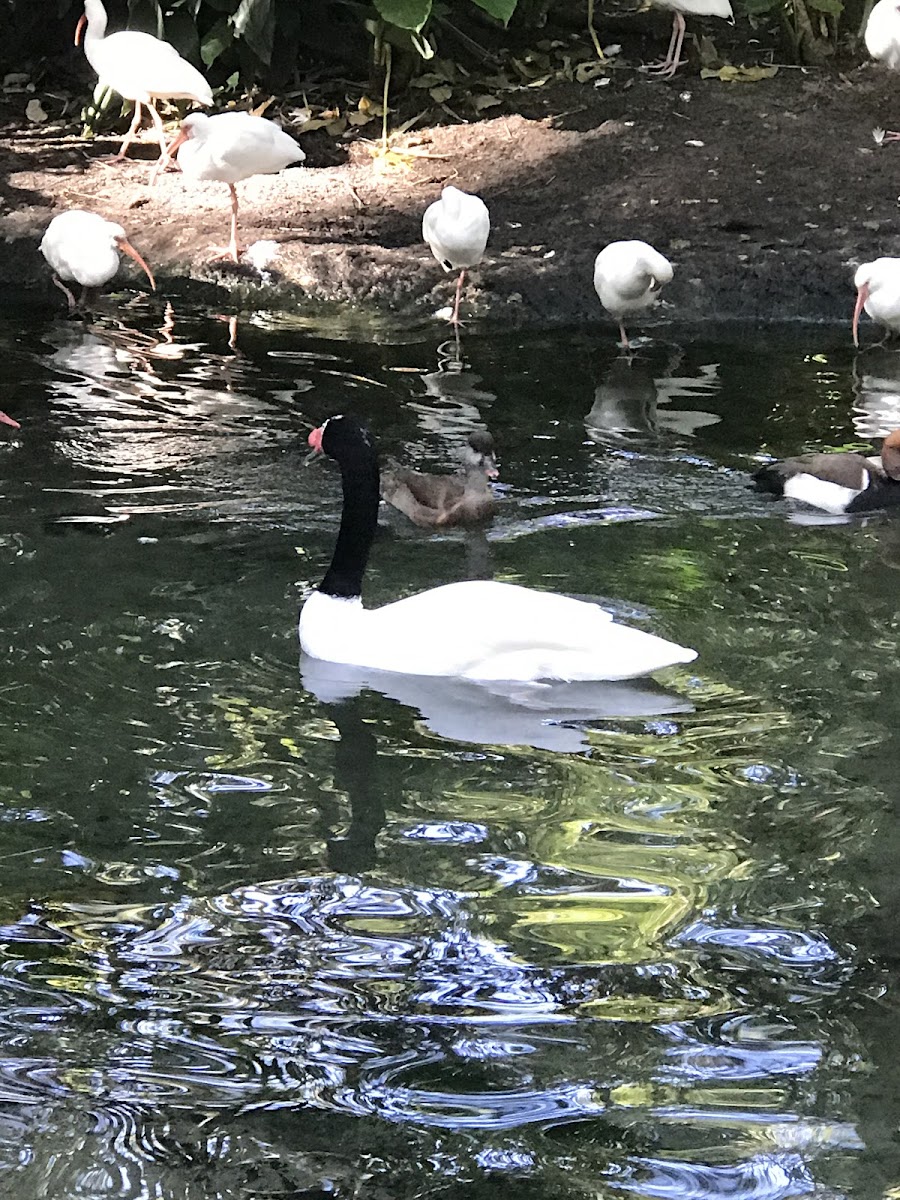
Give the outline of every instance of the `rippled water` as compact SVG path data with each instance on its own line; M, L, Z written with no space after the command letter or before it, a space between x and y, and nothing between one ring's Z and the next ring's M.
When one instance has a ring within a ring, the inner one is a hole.
M745 474L761 455L866 440L900 424L900 353L875 349L853 357L847 330L720 332L714 341L665 329L629 363L617 357L610 329L519 336L464 328L459 351L439 327L379 328L247 314L234 321L111 304L92 324L11 313L0 323L5 409L23 425L0 434L0 1197L391 1197L503 1195L532 1197L896 1196L900 1180L896 970L897 922L900 524L880 516L836 522L748 493ZM390 678L297 667L296 607L327 564L341 506L335 470L303 465L309 425L349 408L366 418L386 452L435 468L449 464L475 422L491 428L501 453L500 513L487 534L429 535L384 512L366 588L371 603L452 579L488 574L602 599L624 616L698 648L699 661L651 683L556 693Z

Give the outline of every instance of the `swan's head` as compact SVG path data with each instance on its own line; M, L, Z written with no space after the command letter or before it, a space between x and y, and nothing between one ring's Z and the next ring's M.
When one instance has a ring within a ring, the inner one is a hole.
M308 436L308 443L316 453L324 453L340 462L362 453L369 455L374 454L375 449L373 440L368 430L352 415L339 414L329 418L319 427L312 430Z
M485 430L475 430L468 436L468 447L464 456L464 461L467 469L482 470L488 479L496 479L499 474L496 461L494 441L490 433Z

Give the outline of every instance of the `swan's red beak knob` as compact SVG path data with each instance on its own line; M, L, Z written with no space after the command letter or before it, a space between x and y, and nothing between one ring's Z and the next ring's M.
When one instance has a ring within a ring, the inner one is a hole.
M323 426L312 430L308 436L308 443L313 450L318 453L324 452L322 448Z

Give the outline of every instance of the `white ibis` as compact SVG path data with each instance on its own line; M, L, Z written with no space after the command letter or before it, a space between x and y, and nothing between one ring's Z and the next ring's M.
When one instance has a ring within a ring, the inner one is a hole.
M295 140L271 121L248 113L232 112L209 117L202 113L190 114L182 123L179 133L169 149L170 156L177 151L178 163L184 174L192 178L226 183L230 189L232 212L230 245L220 257L228 257L236 264L239 260L237 236L238 200L235 183L257 174L274 174L295 162L302 162L306 156Z
M120 251L132 258L146 273L152 289L155 290L155 281L149 266L129 241L122 226L87 211L74 209L56 216L50 223L40 244L40 251L54 272L54 282L67 297L70 309L75 307L75 298L63 281L73 281L82 285L84 295L88 289L100 287L115 276L120 264Z
M650 73L662 78L671 78L679 67L687 61L680 58L686 27L684 14L700 16L714 16L733 21L733 14L730 0L651 0L655 6L673 12L673 28L666 56L663 60L647 68Z
M134 102L134 117L115 160L122 160L134 139L141 120L142 106L146 106L155 125L159 141L161 162L167 161L165 130L155 106L157 100L189 99L207 107L213 103L211 88L201 73L181 56L170 44L143 32L125 30L106 36L107 16L102 0L84 0L84 11L76 27L75 44L79 45L82 31L87 23L84 44L86 57L101 81L124 98Z
M900 258L883 257L863 264L856 271L854 278L857 295L853 318L853 343L858 347L858 321L863 308L870 317L890 333L900 332Z
M900 11L895 0L879 0L871 10L864 32L864 38L867 49L872 58L883 63L891 70L900 70ZM889 131L884 133L882 141L893 141L900 140L900 133Z
M628 350L629 344L623 321L626 315L651 307L656 303L661 287L673 278L673 267L665 257L645 242L637 240L610 242L596 257L594 268L594 286L602 305L619 324L621 346Z
M441 198L430 205L424 214L422 227L424 239L445 271L460 270L451 322L456 326L459 322L459 306L466 269L476 266L483 257L490 231L490 219L487 207L480 197L462 191L453 186L445 186Z
M810 453L767 464L751 477L757 489L781 497L794 499L831 513L856 513L867 512L900 504L900 430L893 430L884 439L880 456L869 457L853 452Z

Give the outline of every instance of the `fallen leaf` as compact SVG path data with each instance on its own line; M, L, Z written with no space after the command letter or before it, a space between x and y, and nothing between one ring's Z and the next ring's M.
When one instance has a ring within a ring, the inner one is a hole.
M701 78L718 78L724 82L754 82L773 77L779 71L777 66L766 67L762 66L740 66L726 65L716 70L704 67L700 72Z
M347 117L338 117L338 118L328 121L325 127L327 133L332 136L338 136L345 132L347 125Z
M574 76L576 82L581 83L589 82L605 72L607 64L595 59L595 60L579 64L575 69Z
M429 92L432 99L437 103L442 104L451 98L453 94L452 88L447 85L442 85L431 88Z
M33 123L40 123L48 120L48 115L38 99L33 99L28 102L25 112L26 118Z
M501 100L496 96L485 94L482 94L473 96L471 102L474 109L478 112L480 112L487 108L501 104Z
M350 125L358 127L369 123L375 119L375 115L360 111L354 111L349 113L347 119Z

